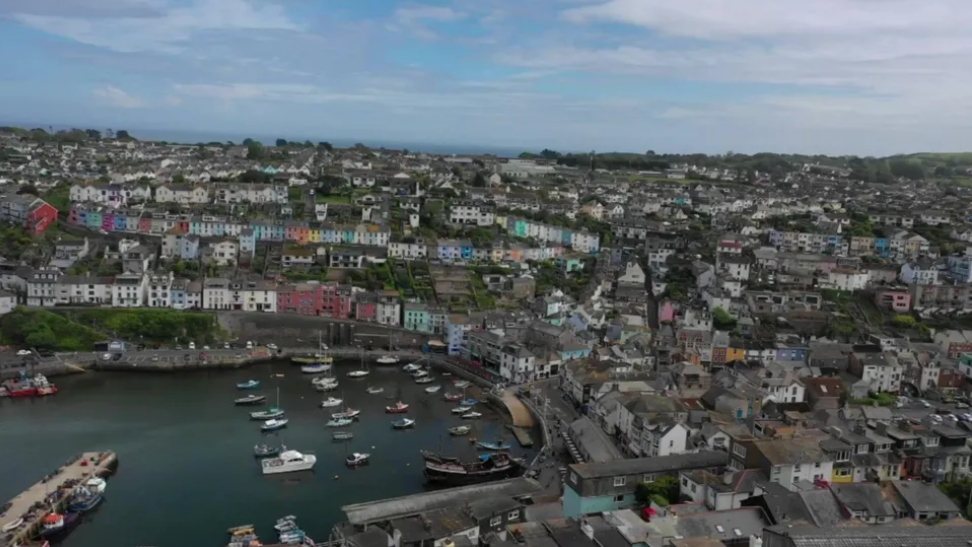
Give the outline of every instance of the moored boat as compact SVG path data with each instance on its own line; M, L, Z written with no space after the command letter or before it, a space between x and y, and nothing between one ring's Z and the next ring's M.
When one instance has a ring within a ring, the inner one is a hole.
M482 414L478 412L472 411L466 413L461 415L462 420L463 419L477 419L483 416L482 415Z
M65 535L79 524L81 520L81 513L69 512L64 514L54 513L46 516L43 521L43 525L40 534L44 539L49 539Z
M278 519L274 527L277 532L285 532L296 528L296 517L292 515L288 515Z
M471 430L471 426L465 425L449 428L448 431L451 435L456 436L460 436L468 434Z
M90 491L95 493L99 493L103 494L105 491L107 486L107 482L105 479L95 476L97 477L92 477L85 483L85 487Z
M415 381L416 384L428 384L433 382L434 378L431 376L423 376L425 377L417 378Z
M370 458L370 454L364 453L359 453L355 452L347 456L346 460L346 464L350 467L354 467L362 465L367 464Z
M371 386L366 389L367 393L372 394L379 394L383 392L384 391L383 387L375 386Z
M250 415L251 419L256 420L264 420L277 419L281 418L286 415L283 409L274 407L276 408L271 408L264 411L251 412Z
M331 416L334 419L352 419L357 417L360 415L361 411L357 409L348 408L341 412L336 413L332 413Z
M84 513L90 511L97 507L103 500L103 491L93 491L83 485L78 485L74 490L72 498L68 506L69 512Z
M350 378L363 378L369 375L370 371L363 369L359 369L348 372L346 376Z
M421 369L421 365L414 363L409 363L402 368L403 371L409 373L413 373Z
M5 533L13 531L20 527L25 522L23 518L19 518L10 522L3 526L0 530Z
M465 396L448 392L444 396L444 400L450 402L456 402L461 401Z
M254 456L258 458L264 458L276 456L286 450L286 445L274 446L264 444L254 445Z
M425 392L431 394L437 393L437 392L441 390L441 386L439 385L435 385L437 386L432 386L425 388Z
M399 362L399 358L395 356L389 355L384 355L375 361L380 364L395 364Z
M350 431L336 431L332 433L332 440L339 441L344 441L352 439L354 437L354 433Z
M477 448L484 449L482 450L496 451L508 450L512 448L512 445L505 443L501 441L494 442L477 442L476 444Z
M313 468L316 463L316 456L311 454L304 454L295 450L288 450L281 453L279 457L262 460L261 465L263 474L275 474L309 470Z
M264 422L261 426L261 431L273 431L285 428L290 421L286 419L271 419Z
M395 405L391 406L386 406L386 413L408 413L409 405L399 401Z
M256 389L260 386L260 382L256 380L250 379L251 380L237 384L237 389L242 390Z
M455 387L461 389L468 387L470 384L470 382L466 380L457 380L453 383Z
M413 427L416 421L408 418L401 418L403 419L391 423L394 429L404 429Z
M423 369L419 368L419 369L412 373L412 377L417 380L424 377L429 376L429 372Z
M327 408L339 406L343 403L343 399L333 397L329 397L329 398L325 400L320 403L321 408Z
M428 481L438 483L453 485L473 484L514 477L522 472L523 462L510 456L504 452L499 452L481 455L475 462L465 462L453 457L445 457L438 454L422 451L422 456L425 461L425 475Z
M460 401L460 405L465 406L474 406L478 404L479 402L477 399L473 398L466 398Z
M346 418L336 418L329 420L326 424L327 427L333 427L331 428L340 427L344 427L352 424L354 420Z
M266 399L266 396L253 394L245 397L236 399L233 404L240 405L257 405L265 403Z
M328 392L337 390L339 386L338 380L330 380L332 381L323 382L315 384L315 389L320 392Z
M464 414L470 411L471 411L472 407L459 406L459 407L454 408L450 411L454 414Z
M329 371L333 366L329 364L319 363L312 364L301 366L301 372L305 374L317 374Z

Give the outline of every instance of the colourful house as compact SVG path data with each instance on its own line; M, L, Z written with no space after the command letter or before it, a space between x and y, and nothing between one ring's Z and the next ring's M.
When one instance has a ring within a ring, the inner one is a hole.
M404 306L404 329L409 330L427 333L431 333L431 317L426 305L422 303L406 303Z

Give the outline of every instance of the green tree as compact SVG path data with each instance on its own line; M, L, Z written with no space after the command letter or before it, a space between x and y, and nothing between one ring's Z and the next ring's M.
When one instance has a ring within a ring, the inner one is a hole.
M115 132L115 138L118 140L134 140L127 130L119 130Z
M186 180L185 176L181 173L178 173L173 176L172 181L173 183L178 184L185 184Z
M472 186L477 187L488 187L488 182L486 178L483 173L480 171L476 173L472 182Z
M722 330L730 330L735 327L736 321L726 310L720 307L716 307L713 311L713 323L716 328Z
M243 140L242 143L244 146L248 146L254 143L255 141L251 138L247 138Z
M329 142L318 142L318 147L322 148L326 151L329 152L333 151L333 145Z
M285 147L288 145L288 141L284 139L280 138L277 138L275 142L276 147L280 148Z
M667 506L672 503L677 503L679 496L679 483L677 478L668 475L657 478L654 482L642 482L637 485L635 493L635 498L638 503L642 505L648 505L650 501L655 501L661 505Z
M267 155L266 149L263 144L258 142L252 141L247 145L247 159L255 161L259 161L265 159Z

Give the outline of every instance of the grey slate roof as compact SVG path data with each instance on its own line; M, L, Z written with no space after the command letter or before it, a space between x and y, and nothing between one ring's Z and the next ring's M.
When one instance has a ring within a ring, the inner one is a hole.
M886 547L891 544L895 547L968 547L969 538L972 537L972 529L968 526L904 526L886 525L870 527L840 528L827 528L812 526L789 527L785 524L767 528L767 531L781 535L787 534L793 547Z

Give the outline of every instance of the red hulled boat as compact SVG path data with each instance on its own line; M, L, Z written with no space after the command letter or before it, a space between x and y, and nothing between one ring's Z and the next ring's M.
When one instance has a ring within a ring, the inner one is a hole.
M409 404L405 404L399 401L393 406L386 406L386 412L395 414L400 413L407 413L409 408Z

